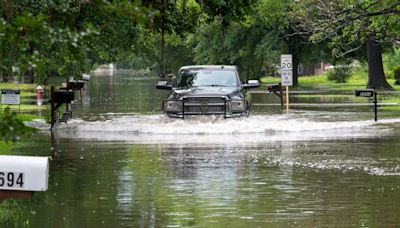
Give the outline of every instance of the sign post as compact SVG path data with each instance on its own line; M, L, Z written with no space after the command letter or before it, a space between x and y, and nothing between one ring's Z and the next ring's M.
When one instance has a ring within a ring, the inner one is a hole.
M282 86L286 86L286 107L287 113L289 110L289 86L292 86L293 84L293 77L292 72L293 68L292 63L292 55L290 54L282 54L281 57L281 82Z

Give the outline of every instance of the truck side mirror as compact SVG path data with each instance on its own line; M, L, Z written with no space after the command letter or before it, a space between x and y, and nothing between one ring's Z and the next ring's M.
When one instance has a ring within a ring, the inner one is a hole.
M249 80L247 84L243 84L243 86L242 84L243 88L247 89L256 88L260 86L260 82L257 80Z
M156 87L157 89L170 90L172 89L172 85L168 85L167 82L168 81L161 80L163 81L158 81L156 85Z

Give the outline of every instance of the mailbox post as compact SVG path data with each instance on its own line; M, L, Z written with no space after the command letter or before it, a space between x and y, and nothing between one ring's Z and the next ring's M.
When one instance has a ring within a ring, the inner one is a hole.
M373 98L374 108L374 118L376 123L377 121L377 114L378 116L377 110L378 106L377 97L377 91L374 89L356 89L355 92L355 96L360 97L364 97Z
M280 98L281 106L282 110L283 108L284 103L283 100L283 89L281 85L281 83L277 83L279 84L268 84L267 86L267 90L271 93L273 93Z
M74 99L74 92L72 91L55 91L53 85L51 88L51 101L50 99L51 107L51 128L53 128L56 121L56 117L55 113L58 108L63 104L70 104ZM69 116L70 111L68 110L66 110L68 114Z
M0 202L8 198L30 198L33 194L34 191L46 191L48 188L49 164L49 157L22 156L18 156L0 155Z

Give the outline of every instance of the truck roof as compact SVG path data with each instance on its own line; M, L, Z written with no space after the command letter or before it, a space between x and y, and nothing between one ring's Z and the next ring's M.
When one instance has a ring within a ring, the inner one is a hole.
M186 69L224 69L237 70L237 67L233 65L191 65L189 66L185 66L181 67L181 70Z

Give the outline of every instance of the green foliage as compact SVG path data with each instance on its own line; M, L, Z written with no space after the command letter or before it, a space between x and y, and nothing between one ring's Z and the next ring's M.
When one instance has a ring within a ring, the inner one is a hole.
M9 107L6 107L3 112L3 113L0 114L0 136L1 140L3 140L7 142L10 141L16 142L21 136L30 134L30 133L34 132L34 129L30 127L25 126L22 120L17 117L15 113L11 112Z
M335 81L337 83L346 83L351 76L352 72L352 67L348 65L342 65L340 66L336 66L332 69L327 72L327 79L331 81Z
M395 67L399 64L400 64L400 49L398 48L396 48L392 51L384 54L383 59L385 71L387 74L387 78L389 78L393 79L394 77L393 71Z
M400 85L400 64L398 65L397 66L393 68L393 76L394 74L395 83L396 85Z
M130 51L132 39L136 35L135 28L135 19L142 21L147 16L152 16L140 3L121 0L112 2L96 0L92 1L80 0L73 0L59 1L49 0L39 1L22 0L14 2L4 1L0 2L0 56L0 74L7 75L17 75L21 76L30 75L29 81L48 85L50 76L61 76L65 78L78 77L83 73L90 71L95 63L100 63L117 61L119 56Z
M208 21L214 21L215 18L218 17L221 19L221 24L224 29L227 26L231 23L241 21L245 17L252 14L254 5L259 1L255 0L199 0L203 11L207 16Z
M279 55L279 51L276 47L276 43L279 43L278 38L269 28L265 26L263 22L255 18L249 16L242 22L233 22L227 27L220 29L224 26L222 17L215 17L213 22L207 24L203 24L192 38L194 48L195 60L196 64L231 64L238 65L243 80L260 77L267 72L269 68L273 69L272 65L278 61Z
M310 35L310 41L317 43L322 41L328 42L328 46L332 49L332 55L341 58L345 57L350 58L359 57L358 50L363 50L367 57L369 66L368 88L393 89L386 79L381 58L382 52L382 44L394 44L398 39L398 32L400 28L398 21L399 17L400 3L398 0L369 0L365 1L351 0L336 0L327 2L316 0L301 0L296 5L296 17L297 24L296 29L297 33Z
M332 54L335 56L344 56L357 50L364 47L363 45L371 38L379 42L385 42L398 39L398 32L400 28L398 21L398 13L400 9L400 3L396 0L388 0L384 1L376 0L361 1L355 0L338 0L330 1L328 5L325 1L313 0L303 0L297 2L295 11L295 17L298 22L297 30L311 35L310 39L314 42L319 42L323 40L329 40L332 48Z

